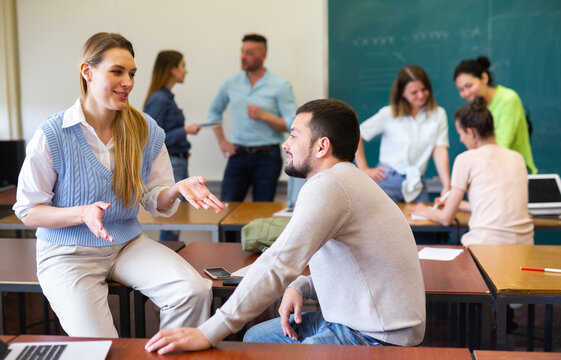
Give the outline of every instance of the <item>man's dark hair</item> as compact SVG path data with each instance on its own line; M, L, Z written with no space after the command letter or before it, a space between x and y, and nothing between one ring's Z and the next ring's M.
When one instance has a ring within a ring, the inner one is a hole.
M359 122L356 114L352 108L342 101L331 99L317 99L309 102L299 107L296 114L305 113L311 113L312 115L309 125L312 135L312 142L322 137L328 137L331 143L333 154L338 160L353 162L358 145L360 136Z
M248 41L262 43L265 47L266 50L267 48L267 39L263 36L259 34L247 34L243 36L242 42L244 42Z

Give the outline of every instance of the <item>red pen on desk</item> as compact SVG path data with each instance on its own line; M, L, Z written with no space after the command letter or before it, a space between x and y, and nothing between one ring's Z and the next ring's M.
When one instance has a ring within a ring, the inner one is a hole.
M552 272L561 273L561 269L549 268L543 268L525 267L520 267L521 270L528 270L537 271L548 272Z

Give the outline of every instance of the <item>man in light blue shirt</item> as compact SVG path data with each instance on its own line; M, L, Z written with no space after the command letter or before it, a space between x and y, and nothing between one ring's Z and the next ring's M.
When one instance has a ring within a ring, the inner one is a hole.
M267 51L266 38L260 35L250 34L244 36L242 41L241 58L242 71L227 78L221 86L210 107L208 118L209 122L221 122L224 110L230 103L233 121L233 130L229 142L225 137L221 126L214 127L214 131L221 150L228 159L222 183L221 197L222 201L243 201L250 186L252 186L253 201L273 201L282 166L280 145L284 140L284 132L288 131L294 119L297 106L295 102L291 84L273 74L263 66Z

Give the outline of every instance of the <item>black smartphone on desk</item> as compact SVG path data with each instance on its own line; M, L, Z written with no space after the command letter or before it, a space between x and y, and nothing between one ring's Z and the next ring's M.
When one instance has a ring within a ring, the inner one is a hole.
M205 268L203 271L213 279L225 279L230 277L230 272L225 269L221 267L217 267L213 268Z
M231 277L229 278L224 280L223 283L224 286L236 286L240 283L243 278L241 277Z

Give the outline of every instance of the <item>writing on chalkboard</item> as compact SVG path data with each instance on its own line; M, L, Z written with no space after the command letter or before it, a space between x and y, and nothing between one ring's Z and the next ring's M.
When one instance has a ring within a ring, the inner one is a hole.
M415 41L436 40L444 40L448 39L449 33L450 32L444 31L429 31L427 32L417 32L412 34L412 39Z
M465 39L469 38L473 38L478 36L482 36L483 34L482 30L478 27L473 27L475 28L460 28L459 31L459 36Z
M410 41L417 42L447 40L452 37L458 37L464 39L472 38L484 35L483 31L477 26L476 27L466 28L461 28L456 31L439 30L417 31L411 33L407 35L399 35L395 34L387 35L365 36L358 36L351 39L351 44L357 48L399 45L398 42L406 42Z

